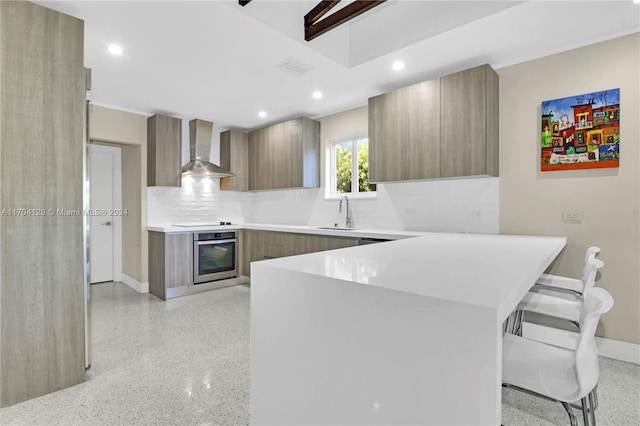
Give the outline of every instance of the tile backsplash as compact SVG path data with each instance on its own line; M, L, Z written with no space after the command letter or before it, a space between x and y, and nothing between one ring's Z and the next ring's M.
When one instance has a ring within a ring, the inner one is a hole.
M353 227L358 228L483 233L498 233L499 220L498 199L498 177L475 178L377 184L377 198L350 199ZM264 223L321 226L331 226L335 223L344 224L346 214L338 214L338 200L325 198L325 188L246 192L220 191L218 179L183 177L182 187L148 187L148 224L158 226L179 223L216 223L221 220L237 223Z

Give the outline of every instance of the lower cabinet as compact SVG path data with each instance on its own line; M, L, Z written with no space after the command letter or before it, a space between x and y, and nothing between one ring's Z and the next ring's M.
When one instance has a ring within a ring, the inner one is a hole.
M180 287L185 287L193 284L193 233L168 233L149 231L149 292L154 295L164 300L175 296L176 291L181 291ZM358 246L359 238L333 237L279 232L244 230L238 231L240 249L238 262L240 275L250 276L250 262L335 249Z
M256 261L316 252L349 247L358 246L358 238L329 237L310 235L279 232L261 231L243 230L241 233L241 250L240 275L250 276L250 266L251 262Z
M193 264L192 256L193 246L193 233L166 233L149 231L149 292L154 295L164 300L167 300L167 289L186 286L192 284Z

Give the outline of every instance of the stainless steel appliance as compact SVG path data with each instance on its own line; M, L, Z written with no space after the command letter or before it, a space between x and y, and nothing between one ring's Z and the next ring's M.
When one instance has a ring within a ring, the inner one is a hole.
M193 262L194 266L193 275L193 283L198 284L228 278L232 278L238 276L238 247L235 231L222 231L218 232L198 232L194 233L194 239Z
M209 159L213 130L213 123L197 119L189 121L190 137L190 162L184 165L182 169L183 174L208 177L232 177L236 175L230 171L210 162Z

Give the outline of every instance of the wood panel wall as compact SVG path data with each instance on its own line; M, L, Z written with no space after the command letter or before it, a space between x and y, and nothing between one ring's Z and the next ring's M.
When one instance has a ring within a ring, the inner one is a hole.
M1 77L0 160L0 207L4 213L0 220L0 332L0 406L6 406L84 382L84 341L83 240L82 212L83 204L83 158L84 152L83 121L84 107L83 21L28 2L4 2L0 3ZM63 216L58 209L81 214Z

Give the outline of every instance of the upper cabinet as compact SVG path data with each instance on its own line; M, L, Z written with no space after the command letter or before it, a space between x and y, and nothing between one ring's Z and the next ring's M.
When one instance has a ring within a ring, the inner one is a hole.
M181 186L181 120L176 118L159 115L155 115L148 118L147 127L147 186Z
M369 180L373 182L396 181L435 178L440 177L440 80L436 79L420 83L369 99L369 142L370 146L369 173Z
M485 175L498 176L498 76L488 64L446 76L441 78L441 177L451 177Z
M307 187L319 187L320 135L320 122L306 118L301 118L273 125L248 134L248 165L249 171L248 190L260 190Z
M237 176L221 178L220 185L220 190L245 191L249 189L248 144L248 134L235 130L228 130L220 134L220 166L234 173Z
M381 182L486 175L498 176L498 76L489 65L474 68L407 87L369 99L370 182Z

